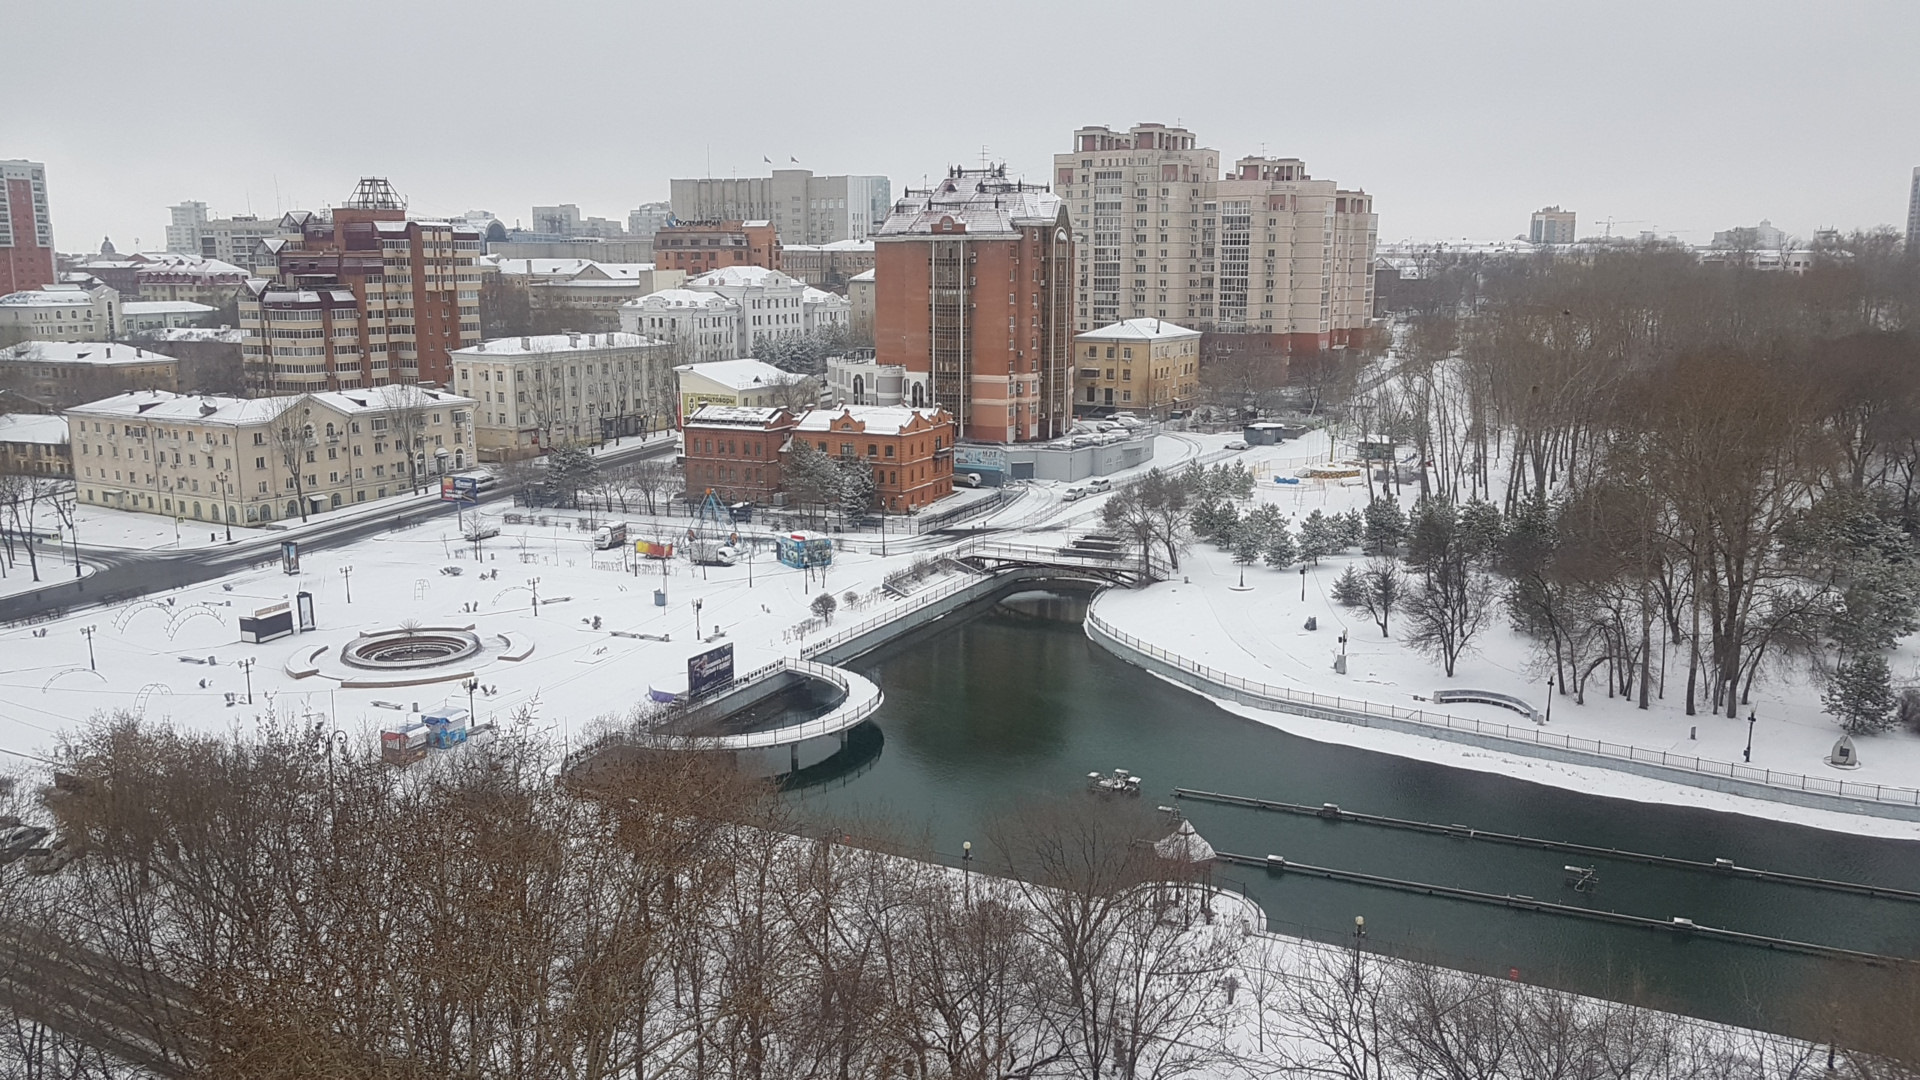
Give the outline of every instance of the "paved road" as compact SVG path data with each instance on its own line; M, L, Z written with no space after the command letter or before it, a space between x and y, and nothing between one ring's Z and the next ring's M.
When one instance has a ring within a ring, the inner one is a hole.
M61 578L61 566L42 563L43 588L0 599L0 624L56 616L88 606L122 601L136 596L164 592L217 578L249 566L278 559L282 539L297 539L303 553L337 547L431 519L454 517L454 506L423 497L388 513L340 518L336 523L323 521L291 536L277 531L247 530L230 546L184 551L145 551L81 546L82 558L97 569L86 579ZM636 442L602 451L595 458L607 465L672 453L674 444L671 439ZM512 498L512 491L503 487L486 493L483 503Z

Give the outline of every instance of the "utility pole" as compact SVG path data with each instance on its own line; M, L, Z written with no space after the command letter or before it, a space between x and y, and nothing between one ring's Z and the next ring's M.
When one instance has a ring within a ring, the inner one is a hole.
M89 653L89 669L97 671L93 641L97 628L94 624L81 628L81 632L87 640Z
M540 580L537 576L528 580L532 593L532 614L537 618L539 601L537 591Z
M253 657L249 657L239 661L239 665L245 674L246 680L246 701L250 706L253 702L251 688L251 671L256 661Z
M345 600L347 604L351 605L351 576L353 568L351 565L342 567L340 571L345 585Z

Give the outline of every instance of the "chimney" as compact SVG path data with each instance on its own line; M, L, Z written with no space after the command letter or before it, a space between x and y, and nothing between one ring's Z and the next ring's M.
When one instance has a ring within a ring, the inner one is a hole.
M568 331L569 348L578 348L580 343L581 337L580 333Z
M524 351L531 351L531 338L523 336L520 340L521 344L521 349Z

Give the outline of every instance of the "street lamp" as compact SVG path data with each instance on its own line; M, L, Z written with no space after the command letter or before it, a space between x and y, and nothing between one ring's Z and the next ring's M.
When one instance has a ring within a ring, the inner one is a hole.
M1366 937L1365 920L1361 914L1354 917L1353 975L1354 991L1358 993L1361 986L1361 951Z
M700 623L701 610L703 605L703 600L699 598L695 598L692 602L692 606L696 622L696 641L701 639Z
M1550 723L1551 719L1551 710L1554 693L1555 675L1550 673L1547 678L1546 683L1548 693L1547 694L1544 723Z
M93 642L97 627L92 624L81 628L81 632L87 640L89 653L89 669L97 671Z
M963 888L966 901L970 907L970 874L972 845L970 840L963 842L962 858L963 862Z
M468 722L470 728L473 724L474 710L474 695L479 685L477 677L466 680L461 684L468 694L469 698L469 713Z
M1751 760L1752 745L1754 728L1757 721L1757 715L1754 710L1750 709L1749 722L1749 730L1747 744L1744 753L1744 761L1750 764Z
M350 605L351 603L351 576L353 568L351 565L342 567L340 571L345 585L345 602Z
M233 540L231 525L231 510L229 501L230 485L228 481L228 474L224 471L217 475L221 485L223 516L225 520L226 538L230 544Z
M252 705L251 680L251 670L255 663L254 658L250 657L241 660L238 664L245 674L246 682L247 704Z

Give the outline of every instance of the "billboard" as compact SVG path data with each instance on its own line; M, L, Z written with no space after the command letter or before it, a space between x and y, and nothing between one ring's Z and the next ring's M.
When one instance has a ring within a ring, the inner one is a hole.
M470 476L442 476L441 481L441 490L440 497L443 502L454 502L473 503L478 501L479 478Z
M732 682L734 673L734 645L729 643L688 658L687 664L688 686L688 698L696 698L708 692L724 687Z
M674 545L670 542L659 542L643 540L637 540L634 545L636 553L645 558L658 559L671 559L674 552Z
M281 550L284 572L289 575L294 575L300 572L299 556L297 541L282 541Z

